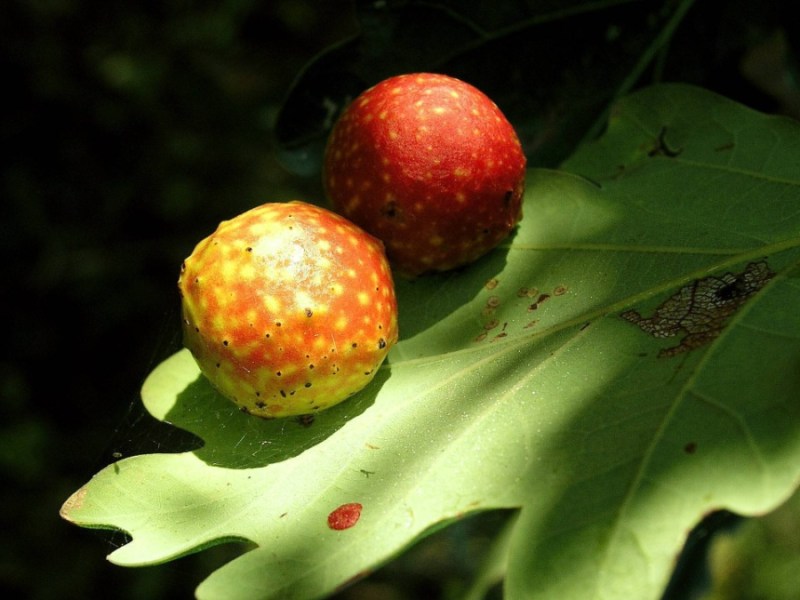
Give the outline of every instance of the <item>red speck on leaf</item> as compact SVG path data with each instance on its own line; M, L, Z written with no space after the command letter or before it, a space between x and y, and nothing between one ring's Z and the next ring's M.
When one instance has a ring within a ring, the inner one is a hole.
M347 503L338 507L329 514L327 519L329 528L337 531L347 529L354 526L358 521L360 517L362 509L362 504L358 503Z

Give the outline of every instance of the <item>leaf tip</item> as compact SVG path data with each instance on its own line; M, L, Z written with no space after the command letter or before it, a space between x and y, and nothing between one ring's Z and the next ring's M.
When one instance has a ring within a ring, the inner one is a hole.
M59 512L61 518L69 522L76 523L72 516L72 513L81 509L83 505L87 491L86 487L84 486L71 495L63 504Z

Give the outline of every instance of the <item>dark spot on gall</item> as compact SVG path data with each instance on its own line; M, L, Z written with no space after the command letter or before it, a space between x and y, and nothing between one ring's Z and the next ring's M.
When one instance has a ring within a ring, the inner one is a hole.
M387 345L385 340L383 339L385 338L380 338L378 342L378 345L379 349L384 349L386 346Z
M304 385L305 388L309 388L312 387L312 383L310 382L306 382Z
M247 247L246 250L248 252L252 252L253 248L252 250L252 247Z
M694 442L689 442L684 447L684 451L688 454L694 454L697 448L697 444Z
M358 344L355 342L354 341L351 345L351 347L355 349L356 348L358 347Z
M223 340L223 345L227 347L229 345L229 341L227 340Z
M286 392L282 389L281 388L280 393L281 397L286 398L287 396Z
M396 218L398 214L398 210L396 201L390 200L382 207L381 212L384 216L391 219Z
M305 312L306 317L310 318L313 314L312 310L306 307Z

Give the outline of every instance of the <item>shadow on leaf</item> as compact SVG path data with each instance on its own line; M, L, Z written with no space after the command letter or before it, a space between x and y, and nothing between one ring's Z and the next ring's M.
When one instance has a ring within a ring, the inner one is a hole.
M518 230L516 228L502 245L472 264L447 273L428 275L412 280L398 278L395 284L399 310L400 340L411 338L433 326L438 325L449 315L467 304L493 279L504 271L509 251Z
M374 403L376 395L390 375L390 369L382 367L370 384L355 396L314 416L313 421L300 418L287 418L267 420L245 414L234 404L223 397L214 389L204 376L200 375L177 394L174 404L166 414L164 420L198 435L205 442L202 447L194 451L199 458L211 466L238 469L258 468L291 458L322 442Z

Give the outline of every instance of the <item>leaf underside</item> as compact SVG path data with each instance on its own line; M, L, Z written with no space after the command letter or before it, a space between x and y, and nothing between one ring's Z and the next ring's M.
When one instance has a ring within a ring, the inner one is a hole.
M401 338L372 384L354 398L318 415L309 427L292 420L261 421L238 412L202 379L189 353L181 351L157 367L143 386L144 404L155 417L197 434L206 444L194 452L135 456L106 467L66 502L61 514L81 526L119 528L133 539L108 557L114 563L131 566L163 562L223 540L250 540L255 547L211 574L196 591L200 598L306 598L323 596L386 561L434 527L479 510L521 508L509 537L504 589L507 598L658 598L689 530L707 512L722 507L747 515L765 513L787 498L800 479L800 198L800 125L764 115L688 85L664 85L638 92L615 105L604 137L578 151L559 171L530 171L523 220L512 239L479 262L456 273L398 282ZM357 524L344 531L329 529L326 516L346 502L364 506Z

